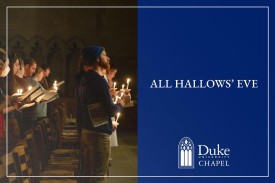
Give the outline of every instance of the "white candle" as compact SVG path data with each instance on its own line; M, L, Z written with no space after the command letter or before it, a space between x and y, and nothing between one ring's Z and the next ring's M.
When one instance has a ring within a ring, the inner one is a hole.
M117 117L115 122L117 123L120 115L120 113L117 113Z
M29 85L28 90L31 90L32 88L32 86L30 86Z
M116 86L116 82L114 82L114 87L113 85L114 89Z
M120 98L122 98L122 97L124 93L125 92L121 92L121 94Z
M57 81L55 80L53 85L55 86L57 83Z
M123 90L125 85L123 83L122 86L122 90Z
M22 95L23 91L23 89L17 89L17 91L16 95Z
M130 78L128 78L127 81L127 85L126 89L130 88L129 87Z
M114 102L116 105L118 98L118 96L117 95Z

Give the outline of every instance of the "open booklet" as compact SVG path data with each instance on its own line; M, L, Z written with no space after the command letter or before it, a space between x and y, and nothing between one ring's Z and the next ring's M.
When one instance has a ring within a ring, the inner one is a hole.
M23 105L19 108L16 110L20 110L31 107L35 105L34 101L33 103L28 103Z
M30 101L32 102L40 96L44 94L45 93L41 90L37 90L37 91L33 93L30 97Z
M52 90L52 88L48 89L48 90L43 92L43 94L42 94L38 97L37 97L35 101L38 102L50 102L56 100L58 97L59 99L59 96L56 90ZM61 81L57 83L54 84L55 87L58 87L64 84L65 83L64 79L63 81Z
M34 87L32 87L32 89L26 91L22 94L20 95L16 94L16 93L11 96L20 96L17 98L21 101L22 101L31 95L36 91L39 89L39 85L38 85Z
M108 123L108 117L104 108L103 107L102 103L95 103L91 104L87 106L90 117L93 127L97 127L105 124Z
M58 98L59 98L59 96L57 92L55 91L49 90L51 91L46 91L34 101L39 102L43 102L41 101L49 102L54 100Z

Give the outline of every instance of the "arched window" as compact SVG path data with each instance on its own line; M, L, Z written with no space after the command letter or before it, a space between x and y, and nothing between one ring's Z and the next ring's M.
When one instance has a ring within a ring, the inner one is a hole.
M185 137L181 139L178 146L178 168L183 169L190 169L194 168L194 145L191 139L187 137Z

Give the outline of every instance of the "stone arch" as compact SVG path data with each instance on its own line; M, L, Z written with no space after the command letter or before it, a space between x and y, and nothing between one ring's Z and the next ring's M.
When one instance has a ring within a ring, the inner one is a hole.
M56 37L50 41L47 46L47 63L50 65L51 69L51 74L49 78L49 84L53 84L53 80L59 80L57 81L65 80L65 58L64 54L65 48L65 42L60 38ZM64 91L65 90L61 89L60 93L64 93Z
M38 63L38 65L42 65L42 64L46 63L45 54L46 56L46 41L42 38L39 36L35 36L37 37L33 37L28 43L28 44L30 48L30 55L31 57L36 59Z
M9 55L13 56L16 53L17 56L24 59L28 56L29 51L27 43L25 39L21 36L17 36L9 40L9 48L8 52L9 50Z
M71 81L66 86L67 95L70 96L74 96L74 90L73 90L75 87L74 76L78 71L79 64L80 58L82 51L85 47L85 45L84 41L78 38L72 38L74 39L70 39L66 46L66 77L66 81Z

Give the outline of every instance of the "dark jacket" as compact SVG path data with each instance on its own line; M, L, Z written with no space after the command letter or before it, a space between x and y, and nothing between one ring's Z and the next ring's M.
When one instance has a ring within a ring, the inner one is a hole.
M121 104L114 104L110 95L109 91L109 87L107 81L95 71L88 71L82 75L80 83L77 94L77 121L80 128L84 128L89 130L109 134L109 136L112 132L112 124L111 117L115 115L115 113L119 112L123 109ZM100 103L101 103L108 117L108 123L95 128L92 124L89 113L88 109L88 105L96 103Z

